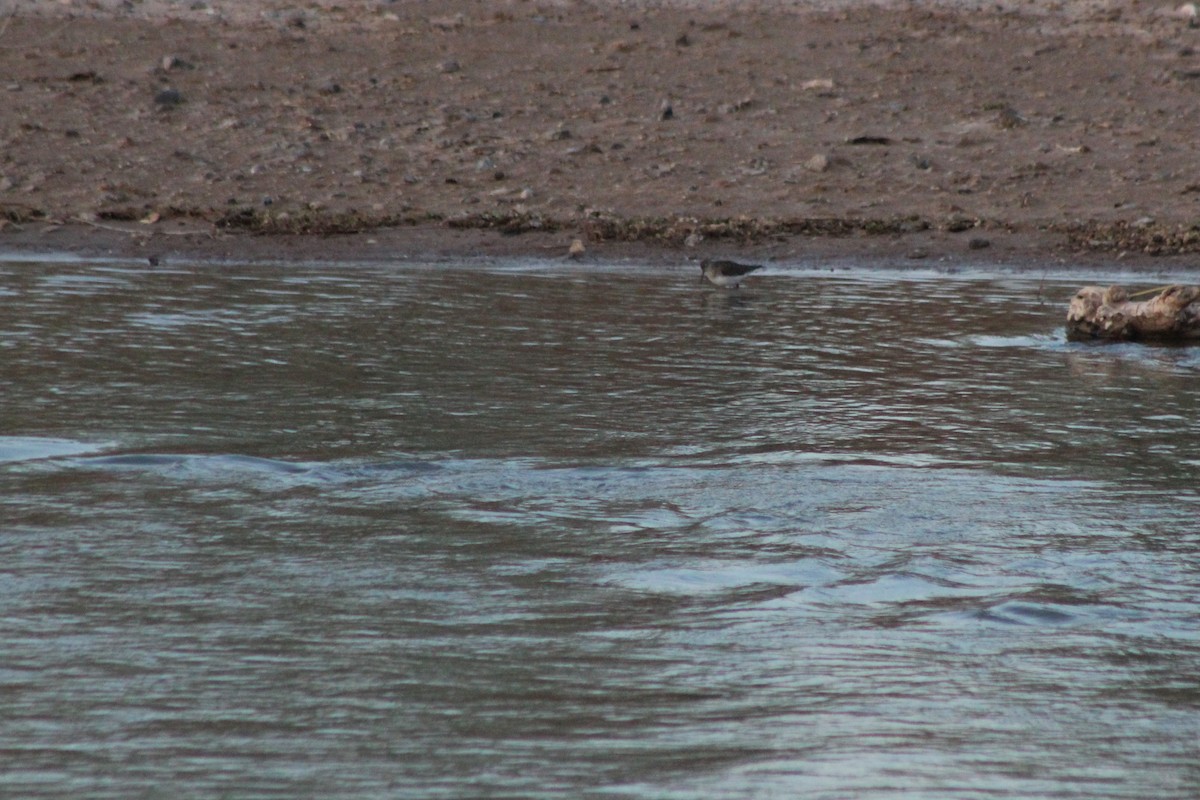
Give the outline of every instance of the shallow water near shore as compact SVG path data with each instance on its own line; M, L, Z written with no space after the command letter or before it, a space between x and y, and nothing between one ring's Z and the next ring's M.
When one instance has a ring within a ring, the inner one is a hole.
M430 265L136 264L62 259L0 262L0 764L0 794L17 797L676 797L1194 797L1200 790L1200 350L1067 343L1061 323L1071 293L1112 276L971 270L823 269L775 264L736 293L701 287L697 269L493 262Z

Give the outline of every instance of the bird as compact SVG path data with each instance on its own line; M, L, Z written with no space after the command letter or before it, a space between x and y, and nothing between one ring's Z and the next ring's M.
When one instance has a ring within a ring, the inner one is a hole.
M763 265L753 265L743 264L728 260L703 260L700 264L702 272L702 279L706 279L713 284L720 287L736 289L742 279L748 274L761 268Z

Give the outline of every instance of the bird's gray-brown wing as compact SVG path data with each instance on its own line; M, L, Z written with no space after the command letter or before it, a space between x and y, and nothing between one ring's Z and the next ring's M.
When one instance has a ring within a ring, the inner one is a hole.
M721 274L729 276L741 276L760 269L763 265L756 265L744 264L727 260L722 260L718 261L708 262Z

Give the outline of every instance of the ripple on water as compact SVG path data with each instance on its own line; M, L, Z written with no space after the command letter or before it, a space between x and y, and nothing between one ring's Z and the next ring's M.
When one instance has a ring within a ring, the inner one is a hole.
M473 266L183 265L169 271L55 263L0 271L0 370L12 435L0 438L0 750L0 795L118 797L148 795L166 785L193 796L452 797L892 797L1195 797L1199 650L1196 616L1198 440L1193 349L1065 343L1061 310L1042 304L1043 290L1070 296L1076 277L1014 281L1002 275L817 272L775 263L753 288L734 294L698 289L694 270L504 264Z
M0 463L59 458L66 456L79 455L111 448L112 443L83 442L51 437L13 436L0 436Z

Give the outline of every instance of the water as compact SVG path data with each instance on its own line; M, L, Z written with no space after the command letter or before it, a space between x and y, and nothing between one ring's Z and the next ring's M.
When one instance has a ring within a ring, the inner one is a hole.
M1112 276L773 267L740 293L702 289L697 270L492 263L465 265L139 265L66 259L0 266L0 797L462 798L1026 798L1193 798L1200 792L1200 350L1066 343L1062 328L1066 300L1080 284Z

